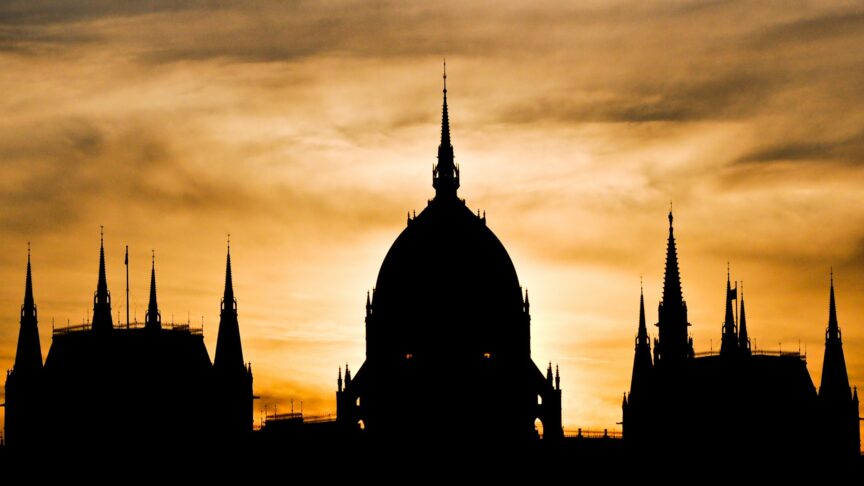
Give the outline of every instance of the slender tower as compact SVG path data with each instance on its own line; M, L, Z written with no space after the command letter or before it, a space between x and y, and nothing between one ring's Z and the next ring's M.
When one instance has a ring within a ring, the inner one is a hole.
M96 291L94 297L94 302L92 328L93 332L106 332L113 330L113 322L111 308L111 297L107 285L106 271L104 249L104 234L100 229L100 250L99 273Z
M653 369L649 337L647 331L644 301L644 293L640 287L640 302L638 330L635 340L635 349L629 396L625 395L623 402L623 433L628 443L633 443L645 439L647 434L645 422L649 413L648 397L650 392Z
M157 331L161 329L161 314L158 309L156 289L155 266L155 253L154 251L152 258L150 290L148 309L145 319L145 329L152 331Z
M736 355L739 345L735 319L734 317L732 300L736 300L737 288L732 290L731 283L731 279L729 269L727 264L727 279L725 315L722 331L721 347L720 354L727 357Z
M39 437L38 428L41 402L40 395L41 379L43 363L37 324L37 311L33 294L29 246L28 253L24 299L20 314L20 325L17 347L13 369L8 373L5 388L5 439L9 447L26 449L37 445Z
M837 313L832 269L830 285L829 306L829 315L819 397L823 411L825 439L823 450L835 459L843 457L858 457L860 453L860 437L858 404L849 383Z
M215 377L215 389L218 414L215 427L229 437L252 431L253 421L252 396L252 375L251 366L244 364L237 312L237 302L234 295L230 251L230 242L227 253L225 285L221 306L220 320L213 368Z
M673 225L673 216L671 209L668 215L669 225L663 294L662 299L658 307L658 328L659 338L655 345L655 365L662 366L679 364L693 356L692 345L688 335L687 305L683 298L675 237Z
M745 305L743 291L743 283L741 288L740 305L739 337L739 353L744 356L751 356L751 345L748 333L746 319Z
M638 400L649 385L651 372L653 367L651 356L651 351L649 337L647 331L643 292L640 288L640 298L639 321L637 335L635 339L635 350L629 397L629 401Z

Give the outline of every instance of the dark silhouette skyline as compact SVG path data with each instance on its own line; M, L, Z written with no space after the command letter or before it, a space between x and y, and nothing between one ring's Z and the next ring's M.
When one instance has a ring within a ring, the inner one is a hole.
M654 358L651 362L645 321L644 296L640 295L639 318L630 390L623 400L623 434L628 451L665 462L677 457L713 457L732 451L745 463L755 463L759 457L807 458L841 462L860 459L859 412L857 390L851 389L848 380L836 312L833 271L830 286L829 314L821 383L818 394L806 365L806 356L799 352L751 350L743 296L737 284L733 288L728 268L720 350L698 353L693 350L693 338L688 334L687 305L683 297L672 213L670 209L663 297L658 307L659 338L654 341ZM740 321L736 317L736 306L740 306Z
M623 398L623 442L607 434L591 444L588 434L566 438L562 424L562 393L559 366L549 363L544 374L531 357L531 305L505 247L489 228L484 213L471 211L459 196L460 175L451 140L445 72L438 162L432 172L435 195L419 215L411 215L382 263L375 288L366 296L366 359L356 373L337 371L336 418L308 423L301 414L275 414L255 434L252 427L253 399L251 364L244 363L229 243L216 349L211 363L201 331L185 326L163 327L157 298L155 253L151 262L149 303L143 326L114 325L105 261L104 238L100 238L99 268L91 323L52 330L52 343L43 367L29 253L15 368L7 375L6 443L14 451L57 451L80 447L103 452L118 446L131 450L252 447L335 448L345 444L394 448L445 443L454 449L517 450L541 446L560 454L624 461L639 456L666 461L683 455L709 457L731 450L750 458L766 452L785 458L810 457L833 460L859 458L858 393L849 383L837 314L832 271L822 382L817 393L801 352L772 352L751 348L741 290L728 271L720 352L696 353L690 333L671 209L662 300L658 306L658 336L651 350L642 291L630 390Z
M207 351L214 358L222 277L225 233L230 232L246 359L256 362L255 384L264 404L286 410L290 398L303 398L307 412L333 413L332 378L346 360L354 373L364 359L363 291L372 288L385 253L404 224L405 209L424 208L440 130L440 58L447 55L451 127L461 169L459 194L489 215L489 223L517 265L520 284L532 293L532 357L544 372L548 360L560 360L564 393L592 390L591 401L564 401L565 429L612 427L620 420L620 393L628 388L633 342L609 336L635 333L636 279L643 274L651 340L662 286L665 206L673 199L690 328L697 350L720 349L722 279L728 260L749 289L747 312L753 346L809 349L808 368L817 386L823 358L823 304L828 266L835 266L846 365L851 382L864 383L864 345L857 316L864 316L864 268L859 221L864 221L862 147L864 91L856 88L864 54L853 48L864 40L863 4L831 0L792 10L782 3L703 2L553 2L468 5L386 3L363 9L346 0L310 5L287 2L205 4L190 0L147 2L118 7L112 2L74 2L67 9L14 0L0 4L0 21L6 28L2 52L5 120L0 141L5 183L0 188L0 278L0 355L4 371L14 366L27 240L32 241L43 354L49 350L52 317L57 326L91 321L98 226L106 225L106 262L115 324L146 316L150 249L157 250L162 323L204 320ZM126 244L130 247L131 306L124 306L122 261Z
M243 362L237 315L237 304L233 294L229 248L226 267L225 289L215 359L212 365L204 343L202 329L191 328L188 324L163 327L157 301L155 253L151 268L150 301L143 326L114 325L106 273L104 239L100 238L99 267L92 323L52 329L52 343L43 366L37 327L37 319L29 256L15 367L7 374L6 393L5 443L13 452L30 454L45 453L75 456L84 451L107 453L117 449L142 453L182 451L191 448L226 444L232 448L252 431L252 366Z

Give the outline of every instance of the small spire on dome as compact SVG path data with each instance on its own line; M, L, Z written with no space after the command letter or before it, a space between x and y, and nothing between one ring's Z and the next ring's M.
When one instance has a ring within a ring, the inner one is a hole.
M447 99L446 76L446 60L444 61L443 84L443 101L442 114L441 137L440 143L438 149L438 162L433 168L433 186L436 191L436 198L451 197L455 198L459 185L459 168L455 165L454 158L454 153L450 135L449 118Z

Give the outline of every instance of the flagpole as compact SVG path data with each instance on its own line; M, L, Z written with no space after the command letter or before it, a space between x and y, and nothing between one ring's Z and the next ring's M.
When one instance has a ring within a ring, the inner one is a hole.
M129 264L128 245L126 245L125 266L126 264L126 307L127 329L131 328L130 327L129 316Z

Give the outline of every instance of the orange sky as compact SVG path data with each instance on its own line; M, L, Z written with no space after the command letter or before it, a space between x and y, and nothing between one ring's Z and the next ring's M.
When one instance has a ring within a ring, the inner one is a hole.
M214 352L227 232L231 233L235 280L245 357L252 362L259 405L287 407L292 397L310 413L334 411L336 368L347 361L357 370L364 356L364 301L388 247L405 225L405 212L426 206L439 135L441 58L446 55L453 141L462 172L462 198L482 211L510 253L523 286L531 291L534 361L561 363L565 427L617 428L622 392L628 388L638 314L639 278L643 275L649 321L655 322L662 277L668 203L673 199L684 289L698 351L719 344L727 260L746 289L748 325L757 348L807 349L808 364L818 387L827 310L829 267L835 268L840 321L851 381L864 384L864 107L864 9L859 2L614 1L562 2L435 2L304 1L220 2L218 9L196 0L117 3L110 0L41 2L10 0L0 4L0 208L0 366L12 367L23 290L27 240L32 242L34 281L44 356L49 349L51 321L79 323L91 307L97 276L99 225L105 225L109 288L122 315L124 285L123 247L130 245L133 313L142 319L146 305L150 250L155 247L162 319L205 324L205 341Z

